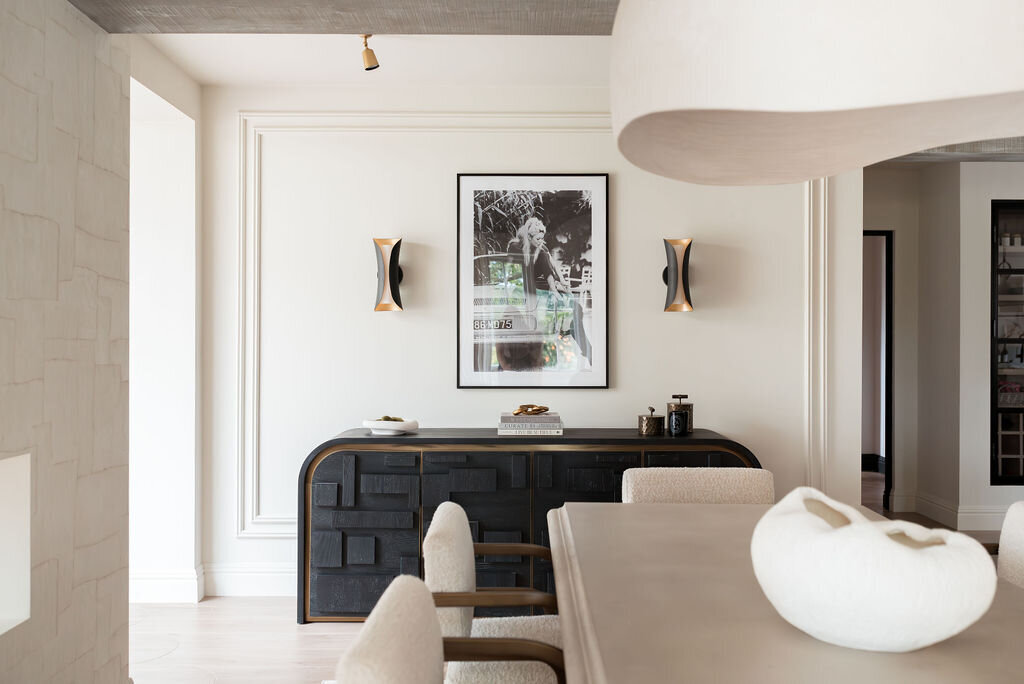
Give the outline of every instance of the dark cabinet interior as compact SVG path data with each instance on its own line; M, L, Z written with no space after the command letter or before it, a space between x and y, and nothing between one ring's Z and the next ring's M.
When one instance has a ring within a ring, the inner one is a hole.
M990 484L995 485L1024 485L1024 200L994 200L992 204L991 365L991 403Z

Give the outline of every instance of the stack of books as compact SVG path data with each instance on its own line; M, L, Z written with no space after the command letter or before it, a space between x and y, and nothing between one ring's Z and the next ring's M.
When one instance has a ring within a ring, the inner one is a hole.
M539 435L563 435L563 426L559 414L554 411L537 415L515 415L511 413L502 413L500 419L497 432L498 436Z

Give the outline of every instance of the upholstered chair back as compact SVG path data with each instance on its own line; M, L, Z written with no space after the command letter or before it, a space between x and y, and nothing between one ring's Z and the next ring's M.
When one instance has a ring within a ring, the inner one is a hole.
M400 575L392 581L370 614L355 640L341 657L336 667L335 676L337 684L441 684L443 680L443 641L431 592L421 580L409 575Z
M999 542L999 550L997 562L998 576L1024 588L1024 501L1019 501L1010 506L1004 519Z
M653 467L626 470L623 475L622 488L623 503L729 503L774 504L774 485L772 472L758 468L727 468L711 467L677 468L671 467L663 468Z
M476 592L476 576L472 534L467 516L463 508L454 502L444 502L437 508L423 541L424 572L426 584L432 592ZM443 608L437 609L443 635L453 637L469 637L472 633L473 607L460 608Z

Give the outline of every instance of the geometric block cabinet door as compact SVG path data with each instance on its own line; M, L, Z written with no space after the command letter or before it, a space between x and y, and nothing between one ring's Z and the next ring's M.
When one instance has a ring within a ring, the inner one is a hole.
M663 465L697 467L736 466L761 467L756 458L744 446L701 428L684 437L638 437L635 430L606 429L566 430L562 437L498 437L492 429L422 429L408 436L376 437L363 430L350 430L318 446L304 461L298 477L298 622L364 620L394 577L403 574L422 576L421 541L439 504L451 500L466 509L474 542L522 542L549 545L546 523L547 511L573 501L621 501L622 472L628 468ZM554 593L555 588L550 562L523 556L481 556L475 560L479 587L533 587ZM526 609L477 609L477 615L524 614Z
M568 502L621 502L621 490L622 474L626 469L640 467L642 459L640 451L570 451L539 452L535 460L534 505L534 537L540 545L550 546L547 528L547 512ZM534 565L534 587L555 594L553 571L550 563L539 559Z
M424 451L423 456L423 514L425 535L436 508L444 501L454 501L466 510L475 542L528 542L531 537L531 509L529 479L530 452ZM483 587L530 587L532 574L530 558L517 556L477 557L477 585ZM475 615L482 616L529 614L529 609L498 609L476 608Z
M309 617L331 617L341 614L351 617L365 617L393 578L401 573L420 575L420 482L418 453L384 453L353 451L340 451L325 459L312 475L309 511Z

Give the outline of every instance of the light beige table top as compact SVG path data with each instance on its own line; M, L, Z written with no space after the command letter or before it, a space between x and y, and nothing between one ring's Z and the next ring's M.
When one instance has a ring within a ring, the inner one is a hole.
M754 525L769 506L755 505L569 503L548 513L548 519L569 683L634 684L674 682L763 683L883 682L981 684L1024 681L1024 590L1000 580L992 609L977 623L956 637L926 649L904 654L873 653L837 647L817 640L792 627L778 615L761 592L751 566L749 544Z

